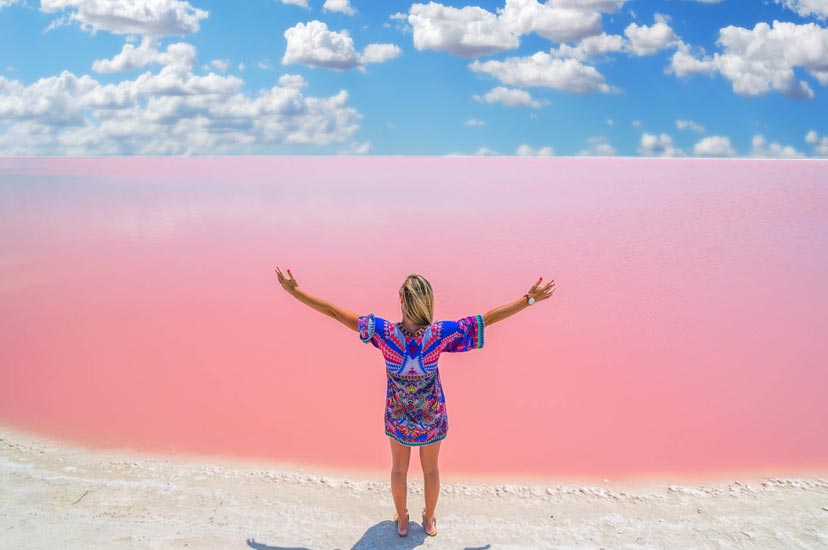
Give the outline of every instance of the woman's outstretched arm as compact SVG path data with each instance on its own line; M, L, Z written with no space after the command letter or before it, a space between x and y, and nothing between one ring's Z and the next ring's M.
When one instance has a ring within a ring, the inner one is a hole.
M484 326L488 326L494 323L504 319L528 307L530 307L528 303L528 296L535 298L535 304L550 297L555 290L554 279L546 285L539 288L542 278L542 276L529 290L526 295L508 304L492 309L483 315Z
M298 284L288 268L288 278L277 267L275 271L282 287L290 294L303 303L316 310L339 321L352 330L358 331L357 321L359 316L355 313L347 310L320 298L313 296L299 288Z

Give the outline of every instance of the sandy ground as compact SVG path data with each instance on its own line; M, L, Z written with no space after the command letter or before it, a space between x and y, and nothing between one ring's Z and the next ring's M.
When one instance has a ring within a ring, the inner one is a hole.
M655 484L640 485L516 484L486 480L457 482L444 476L437 512L438 536L428 538L421 527L422 479L413 474L418 464L412 459L409 487L410 530L407 538L396 536L388 478L379 475L314 472L271 464L113 451L95 451L0 427L0 549L243 549L282 550L442 548L464 550L557 548L620 549L751 548L763 549L828 548L828 477L813 475L790 478L773 477L695 485Z

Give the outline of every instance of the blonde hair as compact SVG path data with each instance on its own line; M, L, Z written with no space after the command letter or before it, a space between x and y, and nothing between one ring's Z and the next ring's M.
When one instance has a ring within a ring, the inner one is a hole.
M413 322L419 325L430 325L433 321L433 312L434 296L432 288L428 280L424 277L418 274L408 274L403 284L400 289L403 297L403 301L402 305L406 316Z

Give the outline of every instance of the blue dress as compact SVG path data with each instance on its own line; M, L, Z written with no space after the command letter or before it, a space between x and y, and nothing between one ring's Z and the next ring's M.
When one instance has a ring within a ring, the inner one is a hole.
M438 362L441 352L463 352L484 347L484 324L482 315L478 314L454 320L437 321L412 335L401 323L392 323L371 313L358 317L358 332L362 342L372 344L382 352L386 366L387 384L385 418L385 433L400 443L409 446L425 445L441 440L447 435L448 423L444 394L439 375Z

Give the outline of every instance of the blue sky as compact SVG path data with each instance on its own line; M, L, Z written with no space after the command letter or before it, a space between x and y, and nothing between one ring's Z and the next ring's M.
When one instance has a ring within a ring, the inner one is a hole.
M828 0L719 1L531 0L440 2L344 0L243 0L232 2L165 0L0 0L0 156L26 156L346 154L397 155L523 155L828 157Z

